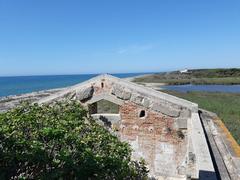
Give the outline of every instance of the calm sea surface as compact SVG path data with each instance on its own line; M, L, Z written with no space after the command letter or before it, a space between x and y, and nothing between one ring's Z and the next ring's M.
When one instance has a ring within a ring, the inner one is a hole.
M168 90L171 90L180 92L197 91L214 92L218 92L235 93L240 93L240 85L171 85L167 86L162 86L161 88Z
M0 97L12 95L16 95L26 93L43 90L51 89L56 88L60 88L70 86L82 82L98 75L99 74L88 74L84 75L62 75L42 76L27 76L7 77L0 77ZM126 74L115 74L113 75L122 78L131 77L141 75L146 73L128 73Z

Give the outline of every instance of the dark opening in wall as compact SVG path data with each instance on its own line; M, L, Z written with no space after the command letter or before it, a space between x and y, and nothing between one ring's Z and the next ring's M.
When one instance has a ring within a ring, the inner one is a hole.
M145 110L141 110L139 116L141 118L145 117L146 113Z
M90 114L119 114L119 105L113 103L104 99L89 105L89 110Z
M104 83L102 81L101 86L103 89L104 87Z

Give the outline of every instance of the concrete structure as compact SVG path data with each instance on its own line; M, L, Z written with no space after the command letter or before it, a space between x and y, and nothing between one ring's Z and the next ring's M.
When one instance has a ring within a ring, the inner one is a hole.
M210 112L201 109L199 112L200 117L204 128L209 146L210 152L211 152L217 174L218 179L229 180L239 180L240 178L240 147L230 133L224 124L215 113Z
M181 73L188 73L188 69L184 69L182 70L178 71Z
M108 75L101 75L80 84L64 89L53 94L38 101L40 103L51 103L55 101L60 101L64 99L75 99L80 101L92 113L92 117L106 125L123 141L129 142L134 150L132 156L136 160L144 157L150 170L150 176L159 179L184 179L188 178L199 179L216 179L215 172L199 116L198 111L198 105L188 101L139 85ZM110 102L116 107L114 114L106 108L106 112L102 110L99 112L97 105L101 100Z

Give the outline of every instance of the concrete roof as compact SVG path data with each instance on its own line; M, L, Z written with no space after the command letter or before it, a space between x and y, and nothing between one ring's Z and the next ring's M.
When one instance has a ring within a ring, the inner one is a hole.
M151 88L128 81L124 79L118 78L108 74L104 74L97 76L81 83L69 87L57 93L46 98L41 99L38 103L42 103L49 102L68 93L72 92L76 90L83 89L92 84L100 81L103 79L112 81L117 83L122 86L130 89L134 92L137 92L145 95L150 96L153 98L158 98L171 103L185 107L191 110L196 112L198 109L198 105L195 103L176 97L159 91L157 91Z

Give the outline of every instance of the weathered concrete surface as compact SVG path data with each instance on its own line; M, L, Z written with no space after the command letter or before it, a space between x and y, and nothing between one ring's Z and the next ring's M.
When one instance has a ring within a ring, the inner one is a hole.
M3 112L15 107L21 103L21 102L26 101L31 102L35 102L47 97L48 97L65 89L63 89L57 89L47 90L36 92L19 95L16 95L4 97L0 98L0 112Z
M198 113L193 113L192 115L192 119L193 120L189 121L189 132L192 140L193 148L196 159L196 169L198 174L194 175L197 177L201 177L201 179L216 179L216 176L211 157L208 147L204 132L201 123L200 118Z
M122 105L124 102L123 100L119 99L112 95L105 93L103 93L97 96L95 96L90 100L85 103L90 104L92 104L101 100L105 100L109 101L118 105Z
M119 98L124 100L128 100L130 99L132 94L131 93L130 91L124 89L124 87L118 85L114 85L112 88L112 89L111 93Z
M217 116L216 114L203 110L201 110L200 115L206 134L209 144L210 149L212 153L213 160L214 160L217 171L219 175L219 178L229 180L227 179L239 180L240 178L240 148L225 126Z
M92 114L92 118L99 118L103 124L115 131L114 133L122 140L130 143L133 149L133 158L137 160L141 158L145 159L150 170L150 175L159 179L180 179L189 177L194 178L210 178L209 174L214 174L213 166L198 114L198 105L194 103L139 85L108 75L101 75L79 84L56 92L48 96L36 100L35 102L41 103L52 103L56 101L60 101L66 99L74 99L78 100L86 107L101 100L106 100L119 105L119 114Z
M152 105L152 109L155 111L161 112L166 115L173 117L179 117L180 113L180 109L176 109L170 106L166 106L165 104L155 103Z
M89 87L87 88L77 92L76 94L76 98L80 100L81 101L87 100L87 99L91 98L94 92L94 88L93 87Z
M91 117L99 123L99 124L104 126L113 133L114 133L114 135L118 136L118 133L117 132L119 129L121 118L120 114L92 114Z

